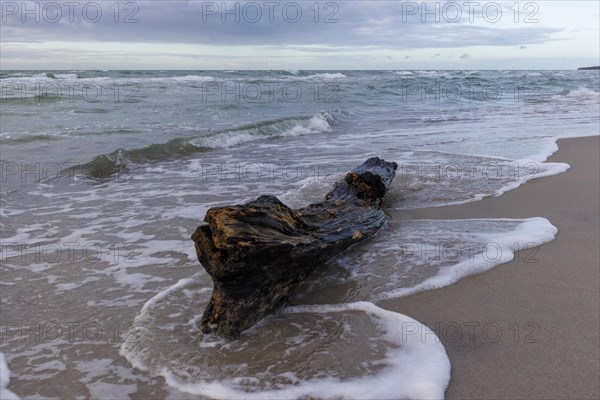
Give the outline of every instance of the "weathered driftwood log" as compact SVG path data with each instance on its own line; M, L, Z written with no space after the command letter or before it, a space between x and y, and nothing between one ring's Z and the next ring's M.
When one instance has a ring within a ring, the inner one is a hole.
M251 202L242 205L213 208L208 210L204 219L206 224L199 226L192 236L200 263L213 278L214 286L211 299L205 310L201 323L202 332L211 332L230 337L234 337L283 305L292 289L322 263L352 245L374 234L385 223L385 216L380 206L385 193L395 175L397 164L377 158L371 158L349 173L325 196L325 201L296 210L292 210L273 196L264 195Z

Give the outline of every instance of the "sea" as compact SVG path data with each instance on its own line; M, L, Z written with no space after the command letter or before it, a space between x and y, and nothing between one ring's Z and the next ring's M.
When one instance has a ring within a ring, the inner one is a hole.
M544 214L525 219L394 220L391 215L406 210L472 202L505 193L530 181L569 170L568 164L545 162L558 149L556 139L600 134L600 71L447 71L425 70L347 71L77 71L5 71L0 71L1 273L0 362L2 369L2 398L77 399L318 399L322 398L401 399L443 398L450 380L451 362L436 332L410 317L378 306L384 300L442 287L512 260L516 252L553 240L558 230ZM397 174L382 206L391 218L379 233L328 261L297 288L284 308L233 340L200 333L198 325L213 284L199 263L190 237L210 207L245 203L263 194L272 194L293 208L319 201L344 174L374 155L398 163Z

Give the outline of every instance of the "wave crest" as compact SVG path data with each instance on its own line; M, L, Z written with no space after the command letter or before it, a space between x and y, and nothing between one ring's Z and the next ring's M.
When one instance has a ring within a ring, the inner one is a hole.
M253 141L279 137L306 135L330 131L334 119L330 113L323 112L315 114L311 117L295 117L272 120L268 120L190 138L176 138L161 144L152 144L143 148L131 149L118 149L108 154L103 154L96 157L89 163L76 166L75 169L92 178L103 179L111 176L121 171L132 169L135 163L143 163L155 161L170 160L188 156L196 153L208 151L212 149L233 147L245 143Z

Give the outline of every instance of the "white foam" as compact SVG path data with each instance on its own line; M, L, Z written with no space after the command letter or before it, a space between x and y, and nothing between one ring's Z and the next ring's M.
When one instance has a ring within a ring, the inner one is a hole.
M284 313L333 313L353 311L359 311L369 314L384 331L383 338L391 344L385 359L378 361L386 367L375 375L359 377L345 381L333 378L325 378L305 380L298 380L293 374L290 379L292 383L281 389L250 392L237 389L237 382L216 381L208 382L184 383L177 379L174 374L163 371L166 382L181 391L193 394L208 396L217 399L296 399L306 397L324 399L342 398L347 399L442 399L450 379L450 363L443 346L433 332L417 321L407 316L382 309L366 301L339 305L301 306L283 310ZM421 335L408 334L414 330L421 332L428 331L431 337L424 341Z
M310 204L320 202L331 188L330 187L333 183L343 178L344 174L342 172L333 174L325 179L319 179L313 176L309 176L294 183L294 186L285 192L277 196L280 200L292 208L299 208L307 206Z
M231 342L210 335L191 339L197 331L192 328L198 320L197 312L206 304L196 302L201 298L205 303L210 288L200 286L196 276L179 281L147 302L135 320L133 329L128 333L120 351L134 367L163 376L168 384L180 391L217 399L294 399L306 397L316 398L379 399L401 398L406 399L442 398L450 378L450 363L443 346L433 332L412 318L380 308L367 302L334 305L300 306L285 309L243 334L241 339ZM299 369L310 376L302 378L289 357L311 357L304 353L306 346L314 345L314 336L307 337L316 332L320 333L323 342L317 344L329 364L337 359L326 354L337 354L335 345L351 351L352 346L363 346L368 351L381 351L375 359L356 359L354 364L365 372L357 376L342 376L345 372L317 363L309 370ZM260 344L261 334L282 326L298 328L293 337L276 335ZM365 318L374 326L375 332L369 330L367 342L363 332L351 332L365 326L361 318ZM352 340L351 344L339 344L340 340ZM249 372L256 364L261 372ZM246 358L246 352L253 355L251 362ZM428 332L428 335L414 335L415 332ZM334 324L329 330L322 324ZM161 334L167 335L168 341L162 340ZM342 335L332 340L331 334ZM241 364L234 365L231 357ZM282 369L282 365L293 369ZM161 343L159 347L150 344ZM282 353L276 350L282 346Z
M140 312L140 316L143 318L149 309L172 293L193 283L196 282L196 275L189 278L185 278L180 280L174 285L160 292L145 303ZM208 287L207 290L211 290Z
M494 196L499 196L511 190L513 190L519 187L523 184L534 179L544 177L561 174L570 169L570 165L565 163L540 163L533 159L522 159L515 162L519 165L524 166L530 165L535 168L535 171L525 175L518 180L505 185L499 189L494 194ZM484 197L473 199L478 201Z
M209 76L195 75L189 75L185 76L167 77L145 78L138 78L131 80L131 79L127 81L131 81L148 82L146 81L157 82L205 82L212 81L215 79Z
M55 74L56 79L71 80L76 80L78 79L78 75L74 73L69 73L65 74Z
M291 299L294 304L312 303L332 303L358 301L368 301L376 303L380 300L399 297L450 285L467 276L483 272L514 259L515 251L533 248L554 239L557 229L544 218L523 219L414 220L404 220L397 223L390 222L367 242L357 244L329 262L325 267L318 269L302 283ZM519 254L519 266L536 261L537 249Z
M419 70L414 72L422 76L432 77L434 76L445 77L449 76L449 74L445 72L441 71L429 70Z
M564 163L544 162L558 150L557 140L561 137L544 137L540 144L538 153L517 160L500 157L494 157L487 155L463 155L435 150L417 154L418 157L427 158L431 160L423 165L432 167L428 170L418 170L413 166L420 164L408 162L397 172L402 176L392 184L391 192L400 190L402 200L389 208L396 210L443 206L464 204L481 200L492 195L496 197L515 189L532 180L563 173L570 169L570 164ZM454 168L434 170L436 165L449 166Z
M329 123L325 114L319 113L313 116L309 121L308 126L310 133L315 132L321 132L330 131L331 127Z
M316 73L318 74L313 74L306 76L295 76L287 77L288 79L301 80L330 80L343 79L348 77L342 73Z
M320 74L311 75L307 78L311 78L330 79L340 79L348 77L342 73L322 73Z
M15 393L8 389L10 381L11 372L8 367L4 354L0 352L0 398L3 400L21 400Z
M530 159L540 162L544 162L559 149L557 142L558 138L548 138L544 140L540 147L540 151L537 153L528 157Z
M514 229L504 232L486 233L478 232L477 236L484 242L484 247L478 247L481 251L469 255L471 259L463 260L458 263L440 268L437 274L413 286L394 289L378 294L375 298L379 300L401 297L427 290L448 286L470 275L481 273L489 270L499 265L512 261L515 255L515 251L527 249L552 241L559 230L545 218L535 217L522 220L514 219L490 219L491 222L515 222L519 223Z
M569 91L569 93L564 97L571 98L572 98L584 100L598 100L600 97L600 92L584 87L580 87L580 88L573 90Z
M31 84L36 82L59 85L76 82L80 84L102 82L109 82L137 83L141 84L150 82L155 83L179 83L208 82L216 80L210 76L196 75L178 76L156 77L149 78L147 77L97 77L79 78L77 74L72 73L64 74L54 74L55 78L51 78L44 73L31 76L15 76L7 78L2 81L6 84L26 84L28 88L32 88Z
M236 146L245 143L258 140L264 140L276 137L300 136L331 131L331 126L328 120L329 115L326 113L317 113L311 117L308 121L297 122L292 126L287 128L283 127L281 130L265 134L255 134L250 131L226 131L213 136L196 138L190 141L191 144L198 147L223 148L227 148Z
M280 136L296 136L305 135L313 133L318 133L330 131L331 127L325 116L322 114L316 114L309 120L307 124L298 124L290 129L283 132Z

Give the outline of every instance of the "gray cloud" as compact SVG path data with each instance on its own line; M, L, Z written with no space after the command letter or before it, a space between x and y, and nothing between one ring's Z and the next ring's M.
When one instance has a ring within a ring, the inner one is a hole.
M470 56L469 55L465 53L463 54L458 58L462 59L466 59Z
M418 15L408 15L401 1L366 1L320 2L318 14L312 2L279 2L279 6L271 8L264 2L222 2L152 1L120 2L119 14L115 14L112 2L99 2L102 14L96 23L89 22L97 17L97 11L93 7L86 10L75 8L70 22L67 7L61 10L61 17L54 23L58 16L52 9L40 10L40 22L36 23L30 14L26 23L21 23L21 13L2 12L4 20L0 29L2 42L78 41L105 42L134 42L220 45L266 45L270 46L323 45L334 47L364 47L400 50L428 48L478 46L486 45L497 46L517 45L521 43L541 43L552 40L551 35L560 30L546 27L515 25L510 29L504 29L493 23L486 23L478 16L478 24L469 23L466 17L458 23L436 22L431 18L423 23ZM314 46L303 51L323 52L322 48ZM253 4L261 5L259 14Z

